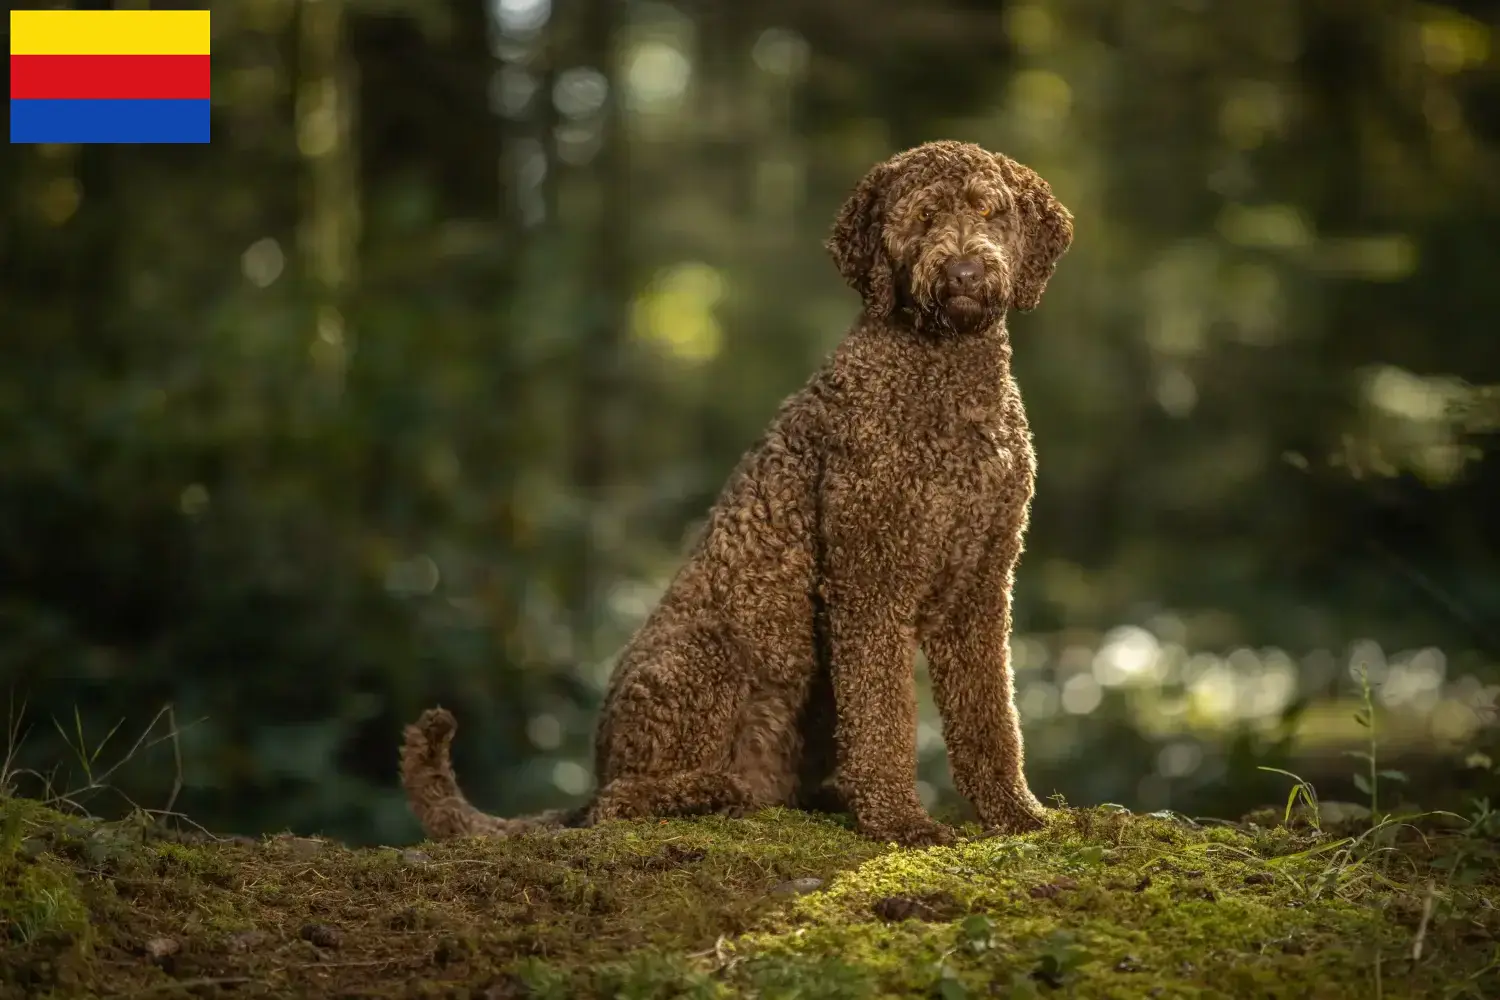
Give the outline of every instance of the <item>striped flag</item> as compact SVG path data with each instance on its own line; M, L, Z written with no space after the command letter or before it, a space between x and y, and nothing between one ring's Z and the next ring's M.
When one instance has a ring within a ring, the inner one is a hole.
M15 10L10 12L10 143L209 143L210 136L210 11L117 10L113 11Z

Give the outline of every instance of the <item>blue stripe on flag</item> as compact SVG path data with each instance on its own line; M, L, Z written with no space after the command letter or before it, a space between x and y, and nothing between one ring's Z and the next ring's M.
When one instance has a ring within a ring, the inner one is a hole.
M116 143L208 143L210 139L210 100L118 99L89 100L10 100L10 143L66 143L89 144Z

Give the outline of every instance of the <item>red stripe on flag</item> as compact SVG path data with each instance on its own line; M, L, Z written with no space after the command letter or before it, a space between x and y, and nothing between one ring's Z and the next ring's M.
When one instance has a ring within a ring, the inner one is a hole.
M10 55L10 96L12 100L43 99L208 99L210 95L210 57L206 55Z

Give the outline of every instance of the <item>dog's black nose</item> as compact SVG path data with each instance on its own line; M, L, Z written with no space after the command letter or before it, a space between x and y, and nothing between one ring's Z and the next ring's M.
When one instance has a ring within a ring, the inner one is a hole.
M978 287L983 277L984 267L978 260L966 257L957 259L947 264L945 274L951 289L961 294L971 292Z

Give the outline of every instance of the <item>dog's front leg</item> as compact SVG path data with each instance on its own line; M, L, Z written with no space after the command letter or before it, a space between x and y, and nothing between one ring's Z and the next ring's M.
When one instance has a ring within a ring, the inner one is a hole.
M1045 823L1045 811L1030 790L1024 776L1021 728L1014 703L1013 676L1009 660L1013 571L1021 550L1020 538L1011 534L994 541L966 587L950 597L947 612L923 643L932 677L934 698L941 717L956 789L973 804L982 822L991 829L1009 834L1037 829Z
M837 783L861 834L914 847L954 842L955 831L930 817L916 792L916 705L913 662L916 646L915 613L927 567L913 564L930 548L911 537L915 520L892 507L893 519L872 532L870 515L886 497L861 492L869 483L844 483L834 478L824 494L824 575L822 588L836 717Z

